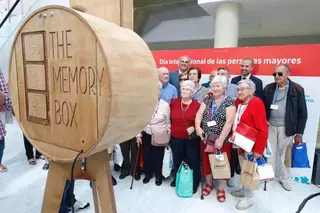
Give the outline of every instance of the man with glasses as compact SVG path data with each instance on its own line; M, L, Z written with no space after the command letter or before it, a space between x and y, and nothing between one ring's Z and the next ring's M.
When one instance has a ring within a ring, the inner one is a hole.
M284 163L285 159L285 150L293 138L296 143L302 143L302 136L304 132L308 116L304 90L302 86L289 79L290 71L290 67L284 64L280 64L276 68L273 74L275 82L267 85L264 89L263 94L263 101L265 105L266 113L269 124L269 131L268 135L273 153L272 162L275 170L277 166L275 164L280 157L280 174L275 176L280 176L280 183L285 190L291 191L291 187L288 182L290 177L288 168L286 168Z
M209 81L207 83L203 83L202 86L209 89L211 91L210 83L213 78L218 74L218 70L215 70L211 71L211 72L209 76Z
M170 72L169 81L169 83L176 87L178 93L178 97L180 97L180 78L179 78L181 74L186 73L187 73L188 69L189 69L190 63L191 60L189 56L181 56L179 60L179 66L178 64L179 69L178 70L174 72Z
M236 77L231 80L231 84L232 83L237 85L239 81L246 79L248 79L252 80L255 84L256 87L255 96L262 98L262 94L263 86L261 79L258 78L252 75L252 71L254 67L254 60L250 58L247 58L243 60L241 64L241 75Z
M227 90L226 91L226 95L229 96L235 100L236 99L238 95L237 86L236 84L230 83L230 80L231 76L229 71L227 67L221 67L223 68L218 68L218 75L225 76L227 78L228 82Z

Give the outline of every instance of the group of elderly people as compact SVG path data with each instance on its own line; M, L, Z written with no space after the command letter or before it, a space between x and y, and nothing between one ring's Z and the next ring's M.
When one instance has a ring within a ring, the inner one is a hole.
M201 69L194 67L180 66L178 71L174 73L163 72L159 73L159 100L151 120L142 132L136 136L137 147L142 146L144 164L143 169L145 176L142 183L149 183L155 173L155 182L159 187L162 183L162 163L166 145L170 145L173 156L173 170L174 178L169 186L176 187L176 175L182 162L186 162L193 171L193 195L197 192L201 179L201 163L206 182L202 192L207 197L214 189L212 182L213 178L209 160L209 155L217 152L226 153L229 162L233 161L234 149L240 161L240 167L244 159L251 161L261 159L267 145L269 124L267 120L266 112L268 112L262 99L255 94L257 86L262 91L261 80L251 75L249 68L246 64L253 63L252 59L244 59L241 68L241 72L247 74L238 78L237 83L233 81L229 82L231 76L227 68L221 68L210 74L209 82L203 85L199 84L201 77ZM243 123L257 131L256 140L250 154L231 143L231 137L239 123ZM234 197L241 193L244 198L237 203L236 208L240 210L245 210L253 206L253 190L243 189L231 192ZM216 191L216 197L219 202L224 202L226 198L225 187L228 179L220 179ZM173 86L178 90L172 94L167 91L174 89L167 78L174 78L175 75L179 77L179 83ZM272 74L275 78L275 82L279 81L280 71ZM286 65L277 65L276 70L286 68ZM140 179L140 174L135 176L136 180Z

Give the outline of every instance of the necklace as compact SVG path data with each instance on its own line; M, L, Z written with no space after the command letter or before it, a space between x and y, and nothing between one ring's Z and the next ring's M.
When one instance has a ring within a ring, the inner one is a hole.
M185 112L186 111L187 111L191 103L187 104L186 103L187 107L185 109L183 106L182 100L180 103L181 110Z

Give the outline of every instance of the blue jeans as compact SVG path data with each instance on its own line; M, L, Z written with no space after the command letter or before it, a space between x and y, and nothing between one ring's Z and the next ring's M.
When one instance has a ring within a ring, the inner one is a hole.
M5 139L4 138L0 140L0 165L2 162L3 153L5 146Z
M61 204L60 206L59 213L67 213L69 212L69 208L74 204L76 200L73 192L74 186L74 181L67 180L66 183L64 191L62 198Z

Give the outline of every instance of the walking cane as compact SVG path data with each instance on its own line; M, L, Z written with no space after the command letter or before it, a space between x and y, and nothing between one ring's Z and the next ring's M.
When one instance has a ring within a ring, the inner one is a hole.
M134 180L136 173L136 169L138 165L138 162L140 154L141 146L142 146L141 143L138 147L138 149L136 159L134 170L131 182L130 190L132 190Z
M203 186L204 188L203 183L204 179L203 170L203 153L204 155L203 148L203 142L201 139L200 144L201 142L200 149L200 155L201 161L200 165L201 179L201 200L205 199L204 198L203 191Z

